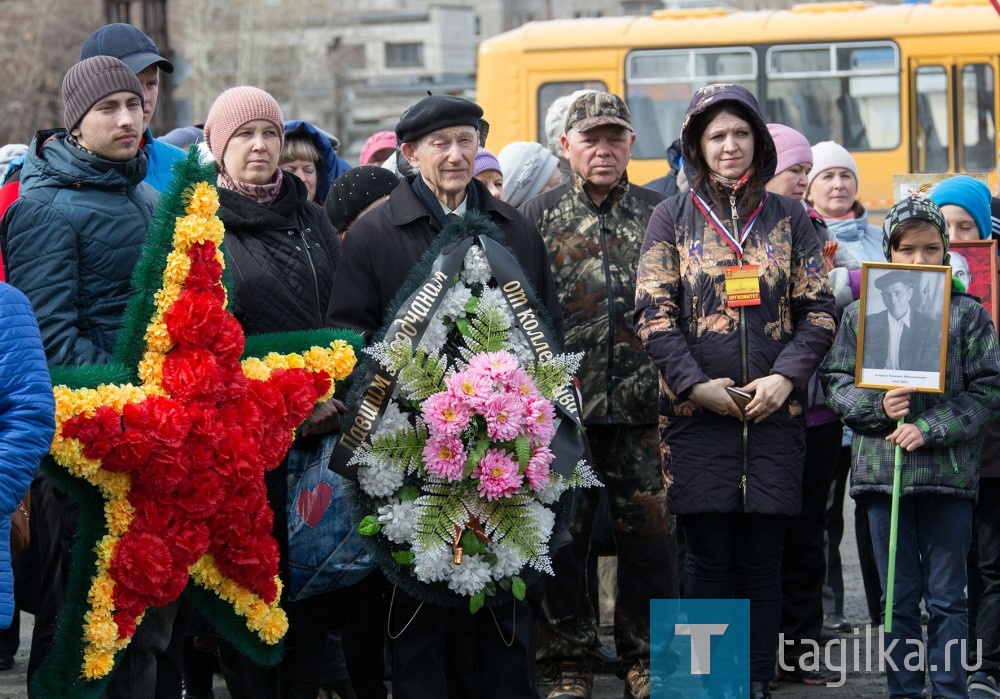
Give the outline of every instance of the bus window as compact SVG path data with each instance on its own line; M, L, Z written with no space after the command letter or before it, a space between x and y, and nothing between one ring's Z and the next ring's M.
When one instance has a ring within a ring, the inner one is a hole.
M557 98L571 94L579 90L588 89L602 91L608 91L605 83L598 81L573 81L571 82L550 82L542 84L538 89L537 102L537 141L544 145L548 146L545 125L545 118L550 106Z
M792 46L776 46L768 49L765 58L766 71L765 106L767 118L797 129L812 143L833 139L853 151L886 150L896 148L901 142L899 52L895 44L888 42L861 42Z
M970 172L990 172L996 164L994 144L996 139L996 123L993 111L994 101L994 70L991 64L976 63L963 66L961 84L962 93L960 99L962 134L962 154L964 169Z
M633 158L644 159L653 158L662 159L668 146L679 137L684 115L694 92L706 85L718 82L738 83L755 93L757 74L757 56L750 47L727 47L710 49L657 50L633 51L627 58L625 83L627 100L637 138L632 153Z
M946 69L942 66L919 66L915 73L916 115L914 122L915 136L914 143L916 155L916 171L929 173L949 171L948 82Z

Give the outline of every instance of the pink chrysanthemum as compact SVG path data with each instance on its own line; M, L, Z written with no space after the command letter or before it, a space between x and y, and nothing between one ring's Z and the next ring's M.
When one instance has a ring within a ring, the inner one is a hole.
M547 445L555 434L554 409L552 403L543 398L528 400L525 412L525 430L535 443L541 445Z
M487 374L493 380L502 382L520 367L515 356L505 351L480 353L470 360L469 365L470 370Z
M490 438L497 441L507 441L515 438L523 431L525 414L523 402L516 394L500 393L489 398L482 407L481 411L485 418L487 433Z
M503 382L504 388L509 391L516 393L526 400L541 397L537 390L534 382L530 375L522 369L518 368L509 374Z
M493 383L489 376L483 372L467 369L456 373L446 379L445 384L449 392L460 400L466 403L473 409L478 409L493 393Z
M497 449L489 449L482 458L472 475L479 479L478 490L479 494L491 501L509 497L518 491L524 479L523 475L519 473L517 462L505 451Z
M423 455L426 473L451 481L462 479L466 455L463 444L458 437L452 436L435 435L430 437L424 447Z
M535 450L529 460L525 471L525 475L532 490L536 491L540 491L548 484L550 472L550 466L554 459L554 454L546 446Z
M457 436L468 426L471 418L471 410L466 404L447 392L441 392L428 397L421 407L422 414L432 435Z

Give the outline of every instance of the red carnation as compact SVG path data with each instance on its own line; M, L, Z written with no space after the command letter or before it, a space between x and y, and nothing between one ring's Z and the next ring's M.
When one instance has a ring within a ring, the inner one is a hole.
M106 470L114 472L126 472L139 469L147 463L153 451L153 445L147 432L126 428L123 434L118 438L112 441L112 446L103 458L103 465Z
M119 638L129 638L135 633L136 627L136 620L137 616L130 612L127 612L122 609L117 609L113 616L114 620L117 625Z
M139 597L152 598L171 580L173 569L173 558L167 544L158 536L148 533L142 533L133 529L123 535L115 547L110 566L110 572L117 585Z
M314 389L311 374L303 369L276 369L271 376L271 382L283 395L288 413L287 426L292 428L296 427L310 415L315 405L317 395Z
M212 242L201 242L194 245L189 249L188 256L191 261L190 271L185 281L185 288L201 291L208 291L217 286L222 274L222 266L215 257L216 247Z
M204 350L176 348L166 355L163 367L163 388L175 398L185 402L212 395L220 389L222 376L214 354Z
M171 447L179 447L185 442L193 420L184 405L176 400L163 396L151 395L139 403L124 405L123 416L126 429L132 429L146 434L152 440L160 444Z
M182 291L178 298L164 314L164 321L171 336L180 347L203 349L209 348L225 317L226 313L218 299L209 292L201 292L187 289Z
M242 328L238 321L232 316L227 314L213 340L210 347L222 363L237 363L243 352L245 344L245 336ZM242 377L242 369L239 373Z
M80 415L70 419L64 423L62 432L64 437L77 439L81 442L83 454L90 459L101 459L109 452L114 445L114 440L120 437L122 433L121 417L113 408L106 406L99 406L92 417Z
M147 467L133 477L133 485L152 497L165 497L172 494L179 484L189 477L191 469L191 458L187 450L183 448L159 448L152 453Z
M332 381L330 375L323 371L319 371L312 373L313 383L313 388L317 397L324 396L330 389Z
M265 425L276 425L286 422L286 411L285 402L280 391L273 383L256 380L249 380L248 385L261 410L262 419Z

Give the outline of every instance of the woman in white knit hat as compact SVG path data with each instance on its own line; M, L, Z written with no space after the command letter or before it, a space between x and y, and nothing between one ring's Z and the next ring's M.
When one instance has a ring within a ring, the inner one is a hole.
M812 146L813 168L809 175L805 198L823 217L835 239L856 258L861 261L884 261L885 257L882 247L882 232L879 227L868 224L867 212L857 199L860 184L857 166L852 156L844 147L833 141L824 141Z
M560 179L558 158L538 142L512 142L501 149L497 156L500 167L505 179L504 186L507 204L517 207L540 193L559 185Z

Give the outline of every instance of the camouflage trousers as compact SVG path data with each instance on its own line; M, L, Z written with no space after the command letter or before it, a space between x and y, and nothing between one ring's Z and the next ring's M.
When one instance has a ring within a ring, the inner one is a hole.
M615 601L614 634L620 674L638 660L649 659L649 601L658 598L676 598L678 594L675 534L667 508L666 493L660 465L660 441L656 426L587 426L586 434L590 446L594 470L605 485L617 558L617 592ZM588 558L601 489L591 488L581 493L570 527L573 540L553 554L554 577L546 577L537 660L545 667L568 659L597 663L598 624L595 611L598 600L590 598L588 581Z

